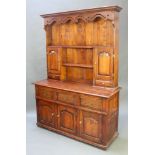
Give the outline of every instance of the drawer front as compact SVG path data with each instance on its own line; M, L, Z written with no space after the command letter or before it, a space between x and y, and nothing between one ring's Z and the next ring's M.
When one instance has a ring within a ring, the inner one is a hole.
M80 105L91 109L96 110L102 111L103 109L103 99L99 97L92 96L88 95L80 95Z
M42 99L54 100L55 98L55 91L53 89L45 87L40 86L36 86L36 96L39 97L44 98Z
M48 78L58 80L60 80L60 75L48 73Z
M75 105L77 101L78 95L74 93L65 91L58 91L57 94L57 100L61 102Z
M113 82L109 80L110 81L97 80L95 81L97 82L95 82L97 86L102 86L109 87L113 87Z

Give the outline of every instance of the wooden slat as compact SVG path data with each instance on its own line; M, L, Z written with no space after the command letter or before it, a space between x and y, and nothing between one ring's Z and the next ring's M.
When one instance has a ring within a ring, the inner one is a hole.
M93 66L92 65L80 64L74 64L68 63L64 63L63 66L70 67L76 67L89 68L93 68Z

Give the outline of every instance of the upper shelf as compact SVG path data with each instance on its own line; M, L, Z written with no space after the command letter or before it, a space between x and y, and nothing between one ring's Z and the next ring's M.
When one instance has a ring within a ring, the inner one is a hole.
M76 46L72 45L74 46L70 45L66 46L67 45L60 45L58 46L47 46L50 47L54 47L52 48L56 47L57 49L57 47L64 48L82 48L89 49L93 49L93 46Z
M74 48L81 49L79 48L83 49L87 49L100 48L107 48L105 47L110 48L112 47L110 46L104 46L96 45L90 46L84 45L86 46L82 45L84 46L76 45L52 45L54 46L49 46L47 47L56 48Z

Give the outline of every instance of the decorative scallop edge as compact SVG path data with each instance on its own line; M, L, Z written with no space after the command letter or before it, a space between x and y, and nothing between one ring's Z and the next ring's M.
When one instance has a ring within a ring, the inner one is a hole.
M78 23L80 19L81 20L85 22L91 22L95 20L96 18L100 18L102 19L114 21L114 13L110 12L97 12L99 13L86 14L82 14L76 15L78 14L74 15L74 14L68 16L64 16L46 17L44 20L44 24L45 26L50 25L52 25L54 23L60 24L64 24L70 21L70 22L74 23Z

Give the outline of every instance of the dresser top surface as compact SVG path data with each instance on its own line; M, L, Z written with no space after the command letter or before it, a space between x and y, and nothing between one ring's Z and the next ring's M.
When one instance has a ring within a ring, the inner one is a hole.
M68 14L81 13L91 12L100 11L115 11L120 12L122 8L118 6L105 6L103 7L96 8L86 9L79 10L69 11L56 13L46 14L41 15L41 17L46 18L46 17L55 16L68 15Z
M84 84L72 82L65 82L56 80L49 79L40 81L33 83L36 85L44 86L46 87L58 89L63 90L79 93L83 93L84 94L96 96L108 98L115 94L116 93L120 90L120 87L112 88L107 88L95 86L93 86L89 84Z

